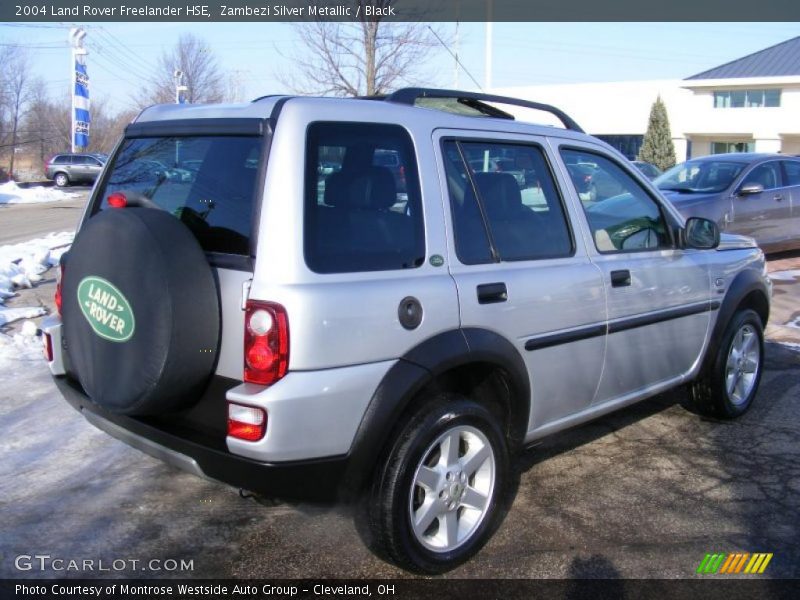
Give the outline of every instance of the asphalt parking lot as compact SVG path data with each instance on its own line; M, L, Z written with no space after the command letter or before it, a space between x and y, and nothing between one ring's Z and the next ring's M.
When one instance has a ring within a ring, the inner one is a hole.
M800 275L776 280L774 313L760 393L752 410L737 422L719 422L699 417L685 408L681 391L665 394L545 441L518 459L519 485L512 508L496 536L477 557L445 577L538 578L588 577L663 578L693 577L700 562L708 552L769 552L775 554L764 576L800 578L800 345L800 328L791 325L800 315ZM43 361L19 360L4 374L0 395L0 505L4 519L0 539L0 577L57 577L61 576L326 578L401 577L408 575L378 560L362 545L347 508L281 505L270 508L240 497L237 490L185 474L132 449L91 427L58 396ZM16 556L42 554L61 559L130 560L192 561L190 571L143 571L137 566L110 573L15 569ZM14 303L50 302L52 276L37 289L25 291ZM800 269L800 253L774 258L772 270Z

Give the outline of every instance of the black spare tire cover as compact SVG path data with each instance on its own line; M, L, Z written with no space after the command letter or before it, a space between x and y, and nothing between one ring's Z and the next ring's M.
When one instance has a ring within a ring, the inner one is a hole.
M220 337L220 307L215 278L200 246L186 226L168 212L147 208L106 209L88 220L77 235L66 259L62 284L62 309L64 334L71 375L76 376L93 402L115 413L130 415L153 415L181 408L196 400L207 383L215 365Z

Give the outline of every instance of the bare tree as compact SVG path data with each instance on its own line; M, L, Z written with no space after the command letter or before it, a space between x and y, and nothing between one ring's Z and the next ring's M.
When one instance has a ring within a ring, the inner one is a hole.
M6 46L0 59L4 65L3 84L3 98L7 116L5 120L10 132L10 142L7 146L10 148L9 175L13 176L14 170L15 155L17 150L19 126L23 117L29 98L31 90L30 61L27 53L23 48L14 46Z
M175 69L183 72L183 84L187 86L186 100L191 103L210 103L223 101L225 87L222 72L208 43L192 34L182 34L174 48L163 53L159 61L159 69L138 99L139 105L148 105L158 103L170 103L175 101Z
M362 19L353 23L320 21L296 24L295 29L302 49L299 55L285 56L290 62L291 72L277 73L278 80L295 92L339 96L382 95L402 86L412 84L420 74L421 65L437 44L431 29L424 23L404 23ZM389 0L351 0L362 7L367 4L374 6L389 6Z

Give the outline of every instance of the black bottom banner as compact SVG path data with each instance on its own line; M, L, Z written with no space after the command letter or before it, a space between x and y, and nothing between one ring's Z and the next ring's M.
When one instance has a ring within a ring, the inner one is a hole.
M493 599L502 600L548 598L576 600L671 598L713 600L795 599L800 597L800 580L748 579L636 580L518 580L456 579L432 578L428 579L360 580L170 580L77 579L0 580L0 595L2 599L104 600L153 599L239 600L340 598L411 599Z

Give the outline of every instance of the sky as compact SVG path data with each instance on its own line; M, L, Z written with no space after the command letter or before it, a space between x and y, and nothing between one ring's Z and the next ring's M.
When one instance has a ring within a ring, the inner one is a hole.
M492 24L492 87L503 87L587 82L682 78L800 35L800 23L496 23ZM92 98L103 98L117 111L131 106L130 99L156 64L161 53L173 45L182 32L190 32L208 41L224 71L238 80L243 100L286 91L276 77L297 46L295 25L279 23L77 23L87 29L88 61ZM67 37L71 23L0 23L0 44L27 46L35 74L45 79L52 95L65 95L71 68ZM486 23L442 23L433 25L450 40L450 50L457 50L462 63L479 85L485 86ZM456 75L455 62L445 48L433 48L422 70L420 84L433 87L477 88L463 68Z

